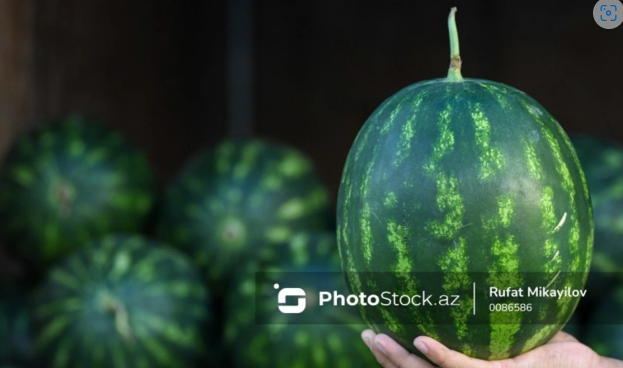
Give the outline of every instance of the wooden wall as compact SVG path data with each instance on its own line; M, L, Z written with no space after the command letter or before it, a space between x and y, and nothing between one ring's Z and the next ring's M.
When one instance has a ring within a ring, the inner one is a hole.
M68 113L80 112L102 118L125 134L136 144L146 151L161 173L161 179L168 180L185 158L200 147L221 138L224 133L224 103L220 101L209 107L205 102L209 94L222 94L224 87L223 25L222 4L197 1L157 1L1 0L0 5L0 153L4 153L14 137L38 121Z

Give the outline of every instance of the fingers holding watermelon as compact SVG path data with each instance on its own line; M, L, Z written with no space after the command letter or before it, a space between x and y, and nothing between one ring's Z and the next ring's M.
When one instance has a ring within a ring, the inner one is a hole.
M448 348L432 338L421 336L414 339L414 346L420 351L432 362L441 368L577 368L623 368L623 361L602 357L598 355L588 347L580 343L572 336L560 331L550 342L515 358L495 361L488 361L472 358ZM362 338L375 356L378 362L385 368L432 368L436 366L409 352L388 336L384 334L377 334L369 329L362 332Z
M388 336L384 334L375 334L372 330L368 329L362 333L362 337L367 346L369 347L379 363L386 368L432 368L433 366L424 360L410 353Z

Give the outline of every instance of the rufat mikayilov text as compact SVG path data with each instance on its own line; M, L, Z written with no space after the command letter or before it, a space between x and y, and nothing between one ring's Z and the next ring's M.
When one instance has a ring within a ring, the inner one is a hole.
M504 297L516 298L531 297L554 298L559 298L584 297L586 294L586 290L580 289L574 289L567 287L560 289L549 288L540 286L541 287L514 288L505 288L489 287L489 297L499 297L506 298Z

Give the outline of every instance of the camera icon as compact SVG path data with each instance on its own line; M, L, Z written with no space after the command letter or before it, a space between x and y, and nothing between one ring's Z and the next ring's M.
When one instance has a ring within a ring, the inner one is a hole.
M616 21L618 17L617 10L617 6L613 4L609 5L601 5L600 8L600 13L601 11L600 17L601 21L611 21L615 22ZM606 16L605 20L604 18L604 13Z
M605 29L613 29L619 26L623 21L623 4L618 0L598 0L593 9L593 16L596 24Z

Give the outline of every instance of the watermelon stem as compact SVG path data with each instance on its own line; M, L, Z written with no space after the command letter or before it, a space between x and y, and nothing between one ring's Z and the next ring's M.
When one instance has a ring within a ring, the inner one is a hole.
M114 316L115 320L115 328L117 331L125 340L132 341L134 337L129 323L129 315L125 307L122 302L109 293L107 291L102 297L101 301L104 308L105 309L112 312Z
M75 194L74 196L74 191L72 186L68 183L63 183L57 187L55 194L59 204L60 210L60 216L66 218L70 216L73 205Z
M448 19L448 25L450 40L450 53L451 61L447 77L447 81L458 82L464 80L461 74L461 68L462 62L460 56L459 43L458 32L456 24L455 15L457 8L453 7L450 12Z

